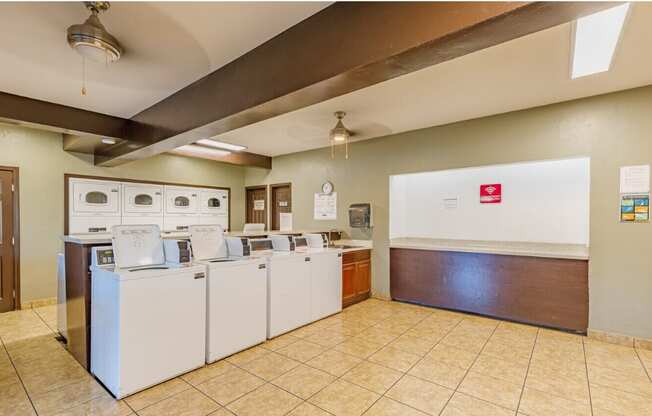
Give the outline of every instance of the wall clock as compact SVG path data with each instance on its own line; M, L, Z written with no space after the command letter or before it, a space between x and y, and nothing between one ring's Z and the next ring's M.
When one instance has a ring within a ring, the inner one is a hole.
M333 184L329 181L327 181L322 184L322 193L325 194L330 194L333 192L334 188Z

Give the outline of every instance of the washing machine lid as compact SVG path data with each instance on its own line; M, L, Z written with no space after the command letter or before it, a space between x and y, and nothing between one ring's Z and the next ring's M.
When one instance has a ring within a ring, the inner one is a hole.
M216 259L217 258L226 257L228 253L223 229L220 225L214 224L216 225L195 225L189 226L188 232L189 232L192 250L194 258L198 260Z
M117 225L112 228L112 235L115 267L120 269L154 265L159 265L165 263L163 244L160 232L158 225Z

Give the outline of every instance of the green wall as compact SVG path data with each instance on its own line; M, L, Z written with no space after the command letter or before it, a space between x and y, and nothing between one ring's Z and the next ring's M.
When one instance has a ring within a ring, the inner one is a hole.
M54 133L0 124L0 165L19 167L21 230L21 298L23 302L56 296L56 254L62 250L61 237L63 233L64 213L64 173L69 173L195 184L231 187L232 192L231 211L231 225L233 229L241 229L244 221L244 168L206 160L167 155L162 155L112 168L95 167L87 155L71 154L62 150L62 135Z
M247 167L245 181L247 185L292 182L294 228L333 227L348 229L346 211L350 203L369 202L373 203L374 229L367 235L349 231L352 238L370 238L374 243L372 291L379 296L389 296L389 258L388 241L389 175L403 173L582 156L591 156L590 259L590 329L652 338L652 257L649 253L652 243L652 230L650 224L619 224L618 218L619 166L652 163L652 86L617 93L409 132L352 144L350 160L331 160L329 148L276 157L271 171ZM312 220L313 196L325 179L332 181L338 194L338 220L330 222Z

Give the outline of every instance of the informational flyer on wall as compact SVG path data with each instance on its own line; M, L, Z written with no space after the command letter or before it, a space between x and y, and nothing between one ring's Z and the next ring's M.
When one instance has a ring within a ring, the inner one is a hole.
M620 202L620 222L633 223L649 222L649 203L650 193L644 194L622 194Z
M265 209L265 200L254 200L254 210L257 211L264 211Z
M337 192L333 192L329 194L317 193L314 194L314 220L337 220Z

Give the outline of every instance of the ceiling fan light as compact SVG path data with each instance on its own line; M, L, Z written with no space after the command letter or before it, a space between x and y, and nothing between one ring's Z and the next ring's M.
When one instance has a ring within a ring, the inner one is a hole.
M332 141L337 142L346 142L350 137L350 133L343 123L342 118L347 114L341 111L339 111L334 114L339 119L336 125L330 132L330 137Z
M109 2L90 2L85 5L91 10L91 14L84 23L70 26L67 31L67 39L70 46L82 56L96 62L114 62L121 58L123 50L117 39L108 32L99 20L98 13L109 8Z

